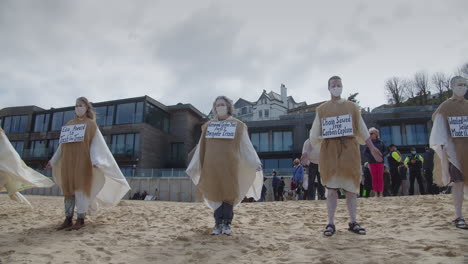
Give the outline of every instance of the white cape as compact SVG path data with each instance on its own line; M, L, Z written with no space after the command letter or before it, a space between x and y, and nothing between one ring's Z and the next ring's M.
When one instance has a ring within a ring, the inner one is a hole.
M257 170L262 164L250 140L246 129L243 134L240 146L241 158L237 168L239 168L238 172L239 188L238 192L239 196L239 203L235 204L234 207L238 206L244 197L252 197L256 200L259 200L261 196L261 192L263 185L263 172ZM198 185L201 175L200 148L200 144L198 144L192 159L186 171L187 175L191 178L194 184ZM223 203L219 201L211 201L203 197L205 204L214 210L215 210Z
M0 192L7 192L11 199L20 202L30 204L25 197L20 194L19 191L32 188L44 188L51 187L55 184L52 180L32 169L25 164L9 141L5 134L0 129Z
M91 215L95 215L99 207L109 207L117 205L124 195L128 193L130 187L127 181L123 175L108 147L99 129L97 129L94 138L92 139L90 151L91 160L92 164L97 165L98 168L93 168L93 180L91 190L91 194L89 198L90 203L88 213ZM59 186L61 186L61 144L50 161L53 169L53 175L54 179Z

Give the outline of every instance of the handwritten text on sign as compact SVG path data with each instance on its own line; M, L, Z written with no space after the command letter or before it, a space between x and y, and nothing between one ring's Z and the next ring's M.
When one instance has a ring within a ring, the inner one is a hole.
M237 122L210 122L208 125L206 133L206 138L218 138L233 139L235 136L236 132Z
M64 143L79 142L84 140L85 133L86 129L86 124L81 124L77 125L63 126L61 132L60 136L59 143Z
M448 120L452 137L468 137L468 116L459 116L455 117L448 117Z
M354 134L352 123L352 114L347 114L349 115L344 115L325 118L321 118L322 128L322 138L332 138L336 137L349 136Z

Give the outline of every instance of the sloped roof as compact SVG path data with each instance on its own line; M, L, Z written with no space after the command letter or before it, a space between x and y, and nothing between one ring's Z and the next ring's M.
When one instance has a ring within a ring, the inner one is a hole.
M394 107L387 107L383 106L376 108L371 111L371 113L392 113L411 112L427 112L434 111L437 109L438 105L425 105L421 106L414 106Z

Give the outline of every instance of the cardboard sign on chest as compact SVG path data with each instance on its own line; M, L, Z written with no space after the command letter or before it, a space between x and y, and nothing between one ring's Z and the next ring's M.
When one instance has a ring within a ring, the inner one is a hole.
M84 141L86 129L86 124L79 124L75 125L63 126L61 132L60 136L59 143L66 143L79 142Z
M454 117L448 117L448 120L450 128L451 135L453 138L458 137L468 137L468 116L456 116Z
M322 128L322 138L333 138L337 137L350 136L354 134L353 128L352 117L351 113L346 115L342 115L325 118L321 118Z
M207 127L206 134L206 138L210 138L211 139L215 138L220 139L234 139L236 134L237 122L221 121L217 121L219 122L210 122Z

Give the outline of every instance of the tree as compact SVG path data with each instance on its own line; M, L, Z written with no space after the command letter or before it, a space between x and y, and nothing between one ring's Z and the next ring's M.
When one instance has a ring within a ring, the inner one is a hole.
M428 74L426 72L420 71L422 72L417 72L414 76L413 82L412 83L417 96L420 98L420 104L422 105L426 105L428 100L428 95L430 94L430 90Z
M404 96L407 83L406 81L401 79L397 77L393 77L389 79L388 79L385 84L385 90L387 97L388 103L391 104L398 106L405 100Z
M464 64L458 68L457 75L459 75L463 77L468 78L468 62Z
M451 77L442 72L436 72L432 77L432 82L434 86L438 93L439 100L440 104L445 99L444 97L444 93L445 91L449 91L450 83L450 79Z
M348 100L355 103L355 104L359 104L359 100L358 102L356 98L359 93L353 93L355 94L350 94L347 99Z

